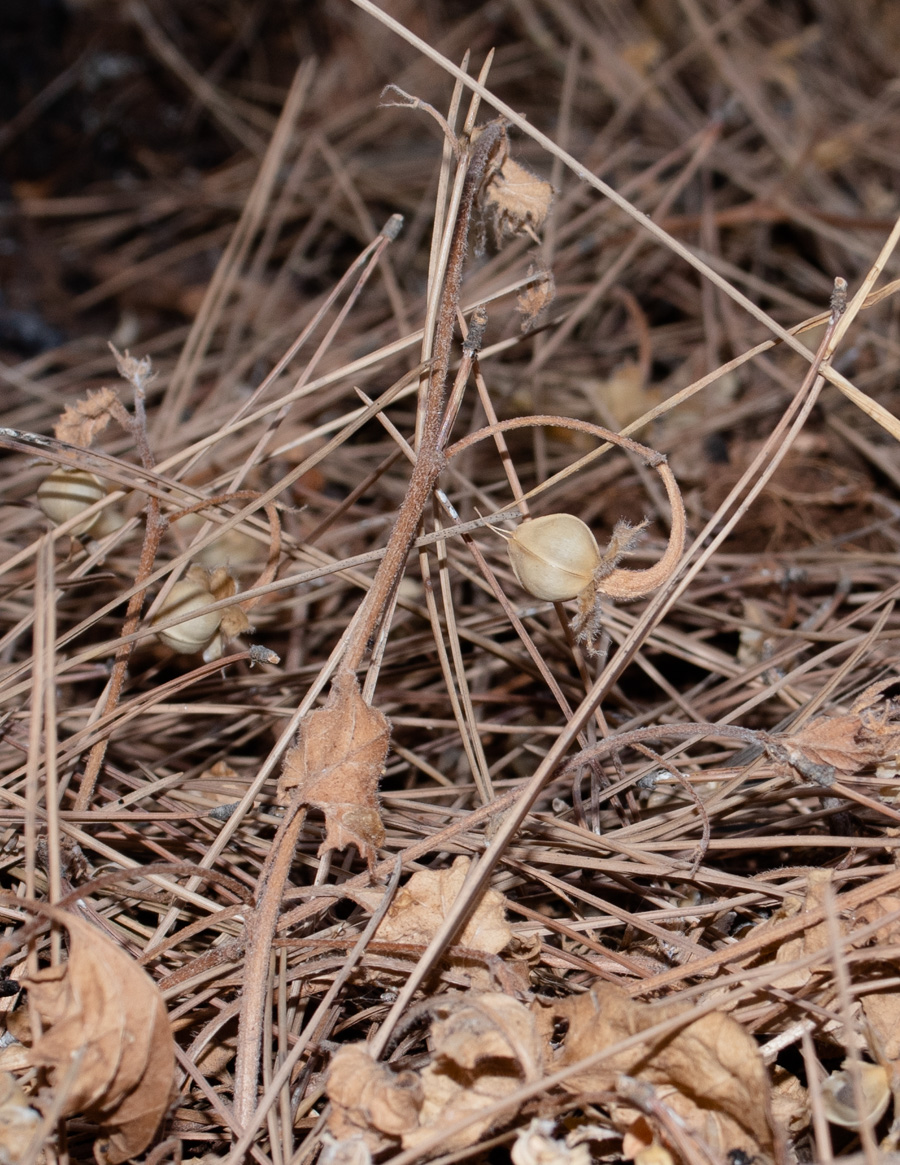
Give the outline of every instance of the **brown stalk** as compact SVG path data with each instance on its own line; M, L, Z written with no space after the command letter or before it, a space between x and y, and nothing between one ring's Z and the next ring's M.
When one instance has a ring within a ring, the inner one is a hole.
M505 142L505 127L497 121L485 127L470 150L460 203L452 234L448 264L441 296L431 370L424 402L420 443L409 486L373 583L353 620L332 686L349 681L355 683L355 674L381 622L402 573L425 507L445 461L440 444L449 364L471 217L476 198L490 171L492 161ZM248 924L249 938L244 992L239 1029L234 1099L235 1120L242 1129L249 1124L257 1102L257 1087L264 1018L269 956L284 888L293 860L294 850L305 815L295 795L286 812L285 820L273 844L258 890L256 910Z

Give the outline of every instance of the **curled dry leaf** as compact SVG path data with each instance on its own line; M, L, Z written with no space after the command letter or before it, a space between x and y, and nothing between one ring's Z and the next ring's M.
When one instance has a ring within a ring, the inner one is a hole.
M389 1066L373 1061L365 1045L348 1045L340 1049L331 1063L326 1090L333 1107L328 1126L329 1133L343 1143L360 1136L373 1153L399 1140L405 1149L415 1147L466 1116L473 1118L466 1128L446 1138L443 1149L455 1149L475 1144L493 1123L493 1117L478 1117L480 1111L516 1091L525 1082L539 1078L542 1072L541 1042L534 1018L526 1007L507 995L469 992L462 996L441 998L440 1013L431 1028L432 1062L420 1072L393 1072Z
M880 1054L893 1063L900 1072L900 992L893 990L863 995L861 1002L862 1009L869 1027L877 1040Z
M898 678L894 676L868 687L854 702L849 713L833 716L817 716L797 732L777 737L789 750L797 749L815 764L833 766L841 775L852 775L867 767L896 761L900 748L900 700L887 695L888 690L898 686Z
M408 944L427 945L448 913L464 882L470 866L469 858L458 856L449 869L418 871L398 890L385 917L378 926L375 936L377 940ZM505 918L504 899L500 893L489 888L481 896L475 909L455 941L457 945L488 954L497 954L507 946L513 937L512 929ZM474 965L469 961L452 956L448 961L455 966L464 966L476 986L490 986L490 976L481 965ZM375 909L382 900L382 891L362 889L354 894L355 898L370 909Z
M534 1118L528 1127L519 1130L510 1154L514 1165L590 1165L591 1156L589 1146L583 1143L571 1146L564 1140L553 1138L554 1122L539 1118Z
M333 1106L328 1125L330 1135L342 1144L360 1137L370 1152L380 1150L418 1125L418 1117L423 1101L423 1089L418 1075L411 1071L395 1072L388 1065L374 1061L364 1045L352 1044L341 1047L334 1056L329 1070L326 1091Z
M539 231L547 215L552 200L553 190L550 184L536 176L507 155L488 181L482 197L483 208L492 220L498 244L504 236L525 233L534 234Z
M22 1160L33 1140L41 1119L40 1113L29 1105L28 1098L13 1076L8 1072L1 1072L0 1077L0 1165L13 1165Z
M72 405L67 405L59 420L54 427L54 434L58 440L86 448L91 444L94 438L107 427L114 414L123 411L123 407L116 393L112 388L105 387L95 391L88 392L87 396Z
M22 981L28 987L28 1005L38 1013L44 1031L31 1050L31 1064L48 1069L51 1085L58 1088L76 1054L82 1055L78 1076L63 1103L62 1116L80 1113L99 1123L109 1139L104 1159L114 1165L140 1153L150 1142L171 1100L174 1077L174 1045L164 1001L154 982L128 954L90 924L72 915L63 919L71 937L68 962L43 969Z
M320 809L325 813L326 835L318 854L353 844L371 867L384 837L377 792L389 746L390 724L383 714L364 701L354 676L341 675L336 680L325 706L307 714L300 724L296 746L287 752L278 786L278 797L284 804L292 797L299 797L301 803Z
M414 1147L464 1117L475 1117L463 1130L447 1137L443 1149L452 1150L475 1144L493 1124L496 1117L476 1118L479 1111L512 1094L524 1083L539 1078L542 1072L542 1045L534 1018L528 1008L508 995L469 992L463 997L442 999L442 1018L434 1022L431 1033L433 1052L432 1061L421 1073L424 1096L418 1128L405 1134L402 1140L404 1148ZM514 1115L511 1110L503 1119Z
M555 283L552 273L546 269L537 269L532 267L528 274L534 278L519 293L517 300L517 309L521 318L521 329L524 334L530 331L538 322L556 294Z
M571 1076L565 1084L570 1090L614 1091L620 1073L656 1086L668 1107L675 1111L687 1127L708 1141L711 1136L725 1147L772 1154L775 1141L768 1076L754 1040L735 1020L721 1012L712 1012L688 1022L674 1033L639 1043ZM572 1065L664 1021L691 1012L689 1004L638 1004L612 984L602 984L585 995L562 1000L541 1008L541 1025L549 1032L557 1021L567 1023L569 1028L553 1069ZM638 1115L633 1108L613 1112L613 1119L628 1123Z

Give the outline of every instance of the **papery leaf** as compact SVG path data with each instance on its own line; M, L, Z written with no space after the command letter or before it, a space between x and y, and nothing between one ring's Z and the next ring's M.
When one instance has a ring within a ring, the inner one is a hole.
M886 690L898 684L897 676L893 676L869 687L854 702L849 713L816 717L798 731L778 736L778 741L788 747L798 749L815 764L831 765L842 774L854 774L867 767L895 762L900 752L900 701L885 695Z
M449 869L416 871L398 891L374 935L377 940L428 945L456 899L468 873L470 862L465 856L458 856ZM456 944L476 951L497 954L507 946L514 933L506 921L503 895L489 887L481 896L464 927L455 940ZM373 909L382 901L382 892L362 889L353 896Z
M278 797L284 804L292 796L300 797L301 803L321 809L325 814L326 836L318 853L354 845L371 866L384 839L384 829L380 815L377 791L389 747L390 724L383 714L364 701L355 678L346 676L336 680L326 704L306 715L299 727L296 746L287 752L278 786Z
M433 1059L421 1074L424 1097L418 1128L405 1134L402 1140L404 1148L413 1147L464 1117L472 1116L515 1092L525 1083L539 1078L542 1071L542 1043L535 1021L528 1008L508 995L468 992L462 996L442 1001L442 1017L432 1025ZM443 1147L450 1150L475 1144L496 1122L496 1115L472 1120L465 1129L448 1137Z
M52 1086L59 1086L76 1054L81 1056L78 1075L63 1101L62 1116L79 1113L97 1121L111 1138L106 1160L115 1165L140 1152L149 1144L169 1103L174 1079L174 1045L164 1002L155 983L135 960L95 927L73 915L63 919L71 937L68 962L44 969L21 981L28 989L28 1005L39 1014L44 1031L31 1050L31 1063L47 1068Z
M370 1150L377 1151L405 1133L417 1127L423 1096L422 1086L417 1074L410 1071L396 1072L387 1065L374 1061L365 1045L351 1044L339 1048L333 1059L328 1073L327 1094L333 1106L328 1125L330 1134L343 1141L360 1135Z
M734 1124L744 1130L744 1146L732 1143L730 1147L746 1147L751 1155L761 1150L770 1155L775 1145L769 1080L755 1041L733 1018L721 1012L711 1012L685 1024L679 1031L644 1041L568 1078L564 1086L571 1090L614 1091L619 1074L673 1089L684 1100L674 1104L670 1095L665 1102L678 1110L687 1127L704 1136L709 1111L723 1114L723 1129ZM542 1021L545 1028L560 1020L568 1023L568 1030L554 1068L565 1067L604 1050L659 1023L690 1012L690 1004L637 1003L615 985L601 984L589 993L552 1003ZM622 1120L629 1124L637 1114L632 1107Z

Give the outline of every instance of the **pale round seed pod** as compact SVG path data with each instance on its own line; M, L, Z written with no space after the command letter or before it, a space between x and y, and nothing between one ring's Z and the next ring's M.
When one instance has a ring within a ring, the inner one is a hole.
M510 559L516 577L523 588L536 598L547 601L558 602L576 598L591 584L594 573L601 561L601 554L595 538L587 525L574 515L561 513L541 517L522 523L508 539L507 546Z
M158 638L164 645L181 654L192 654L203 651L215 637L221 621L222 610L202 613L177 625L156 632ZM178 616L186 615L194 611L199 611L216 601L215 596L195 580L185 578L176 582L153 621L154 625Z
M891 1093L888 1071L882 1065L863 1063L859 1064L860 1086L865 1110L861 1115L857 1108L851 1073L845 1068L834 1072L823 1082L822 1089L823 1105L827 1119L833 1124L853 1130L858 1129L865 1121L875 1125L884 1114L890 1101Z
M107 491L100 479L90 472L80 469L57 468L42 482L37 491L37 500L45 515L56 525L76 517L86 509L106 496ZM98 512L72 527L71 534L78 535L86 533L94 527L100 516Z

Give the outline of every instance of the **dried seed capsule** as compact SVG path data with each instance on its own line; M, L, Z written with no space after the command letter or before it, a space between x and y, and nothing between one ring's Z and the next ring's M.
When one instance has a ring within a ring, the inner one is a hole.
M37 492L38 503L47 517L57 525L75 517L89 507L106 496L106 489L100 479L90 472L80 469L57 468L39 486ZM72 527L72 535L81 535L92 529L101 516L97 513Z
M864 1063L859 1064L860 1086L865 1110L861 1115L857 1109L852 1080L846 1067L832 1073L822 1084L823 1103L827 1119L833 1124L850 1129L858 1129L865 1122L877 1123L886 1110L891 1097L891 1091L887 1070L880 1065Z
M522 523L508 539L507 547L513 570L520 584L536 598L556 602L577 598L590 584L601 561L601 554L595 538L587 525L574 515L561 513L541 517Z
M209 611L198 615L179 624L156 632L161 642L174 651L184 654L191 654L203 651L215 637L221 621L222 611ZM215 596L198 582L189 578L184 578L175 583L165 601L153 620L154 625L178 616L186 615L194 611L200 611L216 601Z

